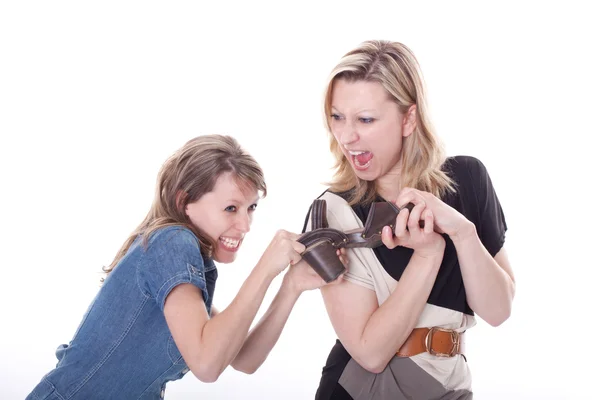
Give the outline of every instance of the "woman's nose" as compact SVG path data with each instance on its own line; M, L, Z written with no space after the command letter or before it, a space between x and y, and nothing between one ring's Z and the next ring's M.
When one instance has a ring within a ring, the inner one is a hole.
M359 137L354 124L346 121L342 127L340 127L340 131L339 142L343 145L347 145L353 143L357 141Z
M251 216L247 213L240 213L238 218L236 222L236 228L243 233L245 233L249 232L251 223Z

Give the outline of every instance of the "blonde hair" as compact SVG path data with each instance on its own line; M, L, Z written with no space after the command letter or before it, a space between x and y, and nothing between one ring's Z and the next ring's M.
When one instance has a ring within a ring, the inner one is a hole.
M341 80L352 82L361 81L378 82L383 86L402 113L406 113L412 105L416 105L416 127L414 132L403 140L401 155L401 182L404 187L411 187L432 193L439 198L447 190L454 191L453 182L442 169L445 158L443 147L435 133L429 117L424 83L418 62L410 49L401 43L379 40L364 41L356 48L345 54L329 76L324 101L324 115L330 141L330 149L336 161L334 167L335 171L333 179L329 184L331 190L337 192L352 191L349 204L367 203L376 199L376 182L359 179L341 150L331 130L330 120L332 103L332 90L336 81Z
M124 243L109 266L102 269L108 274L126 253L136 238L141 235L146 243L151 234L158 229L169 226L179 225L189 228L199 239L202 254L207 257L211 257L215 244L212 240L191 222L185 211L186 205L199 199L205 194L212 191L218 178L224 173L231 172L237 177L238 184L243 187L254 188L265 196L267 191L262 169L252 156L242 149L238 142L232 137L224 135L203 135L190 140L165 161L158 174L154 200L146 217Z

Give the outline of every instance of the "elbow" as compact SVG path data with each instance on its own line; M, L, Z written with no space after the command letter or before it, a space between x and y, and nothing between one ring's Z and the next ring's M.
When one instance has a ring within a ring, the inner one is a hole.
M360 366L364 369L371 373L376 374L383 372L390 360L385 360L373 357L364 357L366 358L355 359Z
M511 314L511 305L509 304L506 308L498 312L486 319L486 322L493 327L498 327L508 320Z
M503 324L506 320L507 319L492 319L494 320L489 320L487 321L490 326L494 327L498 327Z
M510 309L506 314L493 319L489 321L489 324L493 327L498 327L504 323L510 316Z
M210 371L196 371L192 370L193 375L199 380L204 383L212 383L216 382L220 375L221 374Z
M224 369L218 369L209 365L202 365L194 368L190 368L192 373L196 378L202 382L207 383L213 383L217 381Z
M505 299L500 304L493 315L491 315L489 319L485 320L493 327L498 327L508 320L511 315L512 309L512 303L514 299L516 290L516 285L514 281L514 278L510 278L509 285L509 289Z
M367 344L367 342L363 340L359 346L350 346L346 347L352 358L365 370L374 374L379 374L384 371L396 353L387 354L387 350L381 349Z
M195 377L199 380L204 383L212 383L216 382L220 374L212 373L200 372L196 371L192 371Z
M512 304L514 297L514 286L511 290L503 299L497 300L493 303L489 303L480 305L476 308L472 310L487 323L493 327L498 327L508 320L512 312Z
M385 369L386 365L382 364L370 364L362 367L369 372L374 374L378 374L382 372Z
M255 373L258 369L258 366L241 365L237 364L232 364L232 366L236 371L241 372L245 374L251 375Z

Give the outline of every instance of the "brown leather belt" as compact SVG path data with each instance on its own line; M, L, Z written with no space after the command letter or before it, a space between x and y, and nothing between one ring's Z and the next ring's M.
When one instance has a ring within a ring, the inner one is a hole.
M398 357L410 357L422 353L427 352L435 356L444 357L453 357L458 354L464 354L465 350L464 337L464 333L459 333L453 330L436 327L431 328L417 328L413 330L396 354Z

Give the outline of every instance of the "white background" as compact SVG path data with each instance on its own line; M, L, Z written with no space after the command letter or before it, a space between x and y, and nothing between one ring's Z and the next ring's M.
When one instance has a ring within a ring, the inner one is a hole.
M68 342L99 285L100 272L149 209L159 165L188 139L203 133L233 134L264 166L270 194L259 206L252 230L234 265L222 265L214 303L222 309L229 303L278 227L299 232L311 200L323 191L332 164L320 113L322 94L328 73L342 55L365 39L381 38L402 41L415 51L426 78L435 125L450 155L470 154L485 162L504 208L509 228L506 243L519 287L511 318L497 329L481 321L469 334L469 360L477 399L576 399L599 398L596 379L598 343L598 244L597 157L600 74L598 13L586 2L415 2L323 2L318 5L249 2L165 2L3 1L0 6L0 168L1 179L0 324L0 398L21 400L55 363L54 348ZM228 368L216 383L204 384L190 375L167 386L167 399L312 399L334 336L318 291L303 294L270 358L256 374L248 376ZM264 312L279 284L276 280L259 314Z

